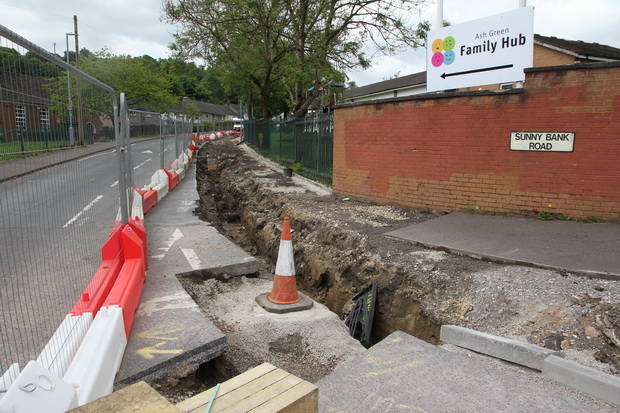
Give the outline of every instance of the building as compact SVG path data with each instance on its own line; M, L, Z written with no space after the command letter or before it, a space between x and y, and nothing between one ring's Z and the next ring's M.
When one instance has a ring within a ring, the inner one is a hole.
M554 37L543 36L536 34L534 38L534 46L533 67L556 66L583 63L608 62L620 60L620 49L609 46L586 42L561 39ZM417 73L347 90L345 94L345 102L355 102L371 100L392 98L426 93L426 72ZM462 90L505 90L515 87L514 83L479 86Z

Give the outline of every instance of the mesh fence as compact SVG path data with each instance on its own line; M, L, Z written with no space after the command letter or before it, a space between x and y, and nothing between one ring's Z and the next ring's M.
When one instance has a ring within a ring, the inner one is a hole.
M23 367L30 359L36 359L97 272L101 260L101 248L115 224L131 207L132 185L142 187L148 184L153 174L174 161L189 143L191 125L165 115L131 110L123 104L120 112L115 91L0 25L0 376L16 362ZM4 388L0 378L0 392Z
M317 112L302 118L295 118L284 120L253 120L244 122L245 141L262 155L292 166L297 169L303 170L305 175L327 184L331 184L333 169L333 112L327 113Z

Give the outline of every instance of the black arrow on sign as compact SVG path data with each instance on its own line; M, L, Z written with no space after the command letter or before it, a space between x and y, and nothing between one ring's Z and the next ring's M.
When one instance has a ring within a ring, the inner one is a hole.
M507 64L509 65L505 65L492 67L477 69L466 71L461 72L449 73L450 74L443 73L440 77L444 79L448 77L462 75L475 73L488 71L504 69L513 67L513 64Z

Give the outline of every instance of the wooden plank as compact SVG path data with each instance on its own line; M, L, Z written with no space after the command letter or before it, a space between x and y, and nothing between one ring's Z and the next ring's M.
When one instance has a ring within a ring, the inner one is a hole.
M179 410L171 404L153 388L143 381L141 381L118 391L72 410L71 413L95 413L104 412L127 413L149 413L153 412L170 413L179 413Z
M277 397L272 399L261 405L249 411L249 413L314 413L318 412L318 387L306 381L302 382L281 394Z
M257 392L255 392L248 397L239 400L235 403L229 406L223 408L217 405L217 400L213 403L212 413L244 413L249 411L253 408L262 404L278 396L293 387L302 382L303 380L295 376L289 374L289 375Z
M268 363L264 363L239 375L221 384L220 388L218 392L218 397L225 395L259 378L272 371L276 370L276 367ZM175 406L178 410L184 413L192 412L200 408L205 406L209 402L212 393L214 389L210 389L191 398L185 400Z
M230 392L226 394L218 394L215 399L212 409L213 412L223 411L229 407L234 405L240 401L249 398L253 399L258 392L280 381L289 377L294 377L285 371L280 369L276 369L252 381L241 387L237 388L234 392Z

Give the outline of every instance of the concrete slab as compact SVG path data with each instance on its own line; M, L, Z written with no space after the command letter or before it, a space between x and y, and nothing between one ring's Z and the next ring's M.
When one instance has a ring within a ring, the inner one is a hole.
M617 247L620 243L620 225L611 223L583 223L571 221L543 221L534 219L453 213L394 231L386 233L387 237L411 241L419 245L501 262L529 265L544 268L563 270L601 278L620 279L620 256L617 252Z
M596 397L620 406L620 378L615 376L610 375L588 367L582 366L564 359L553 356L547 358L544 362L543 375L574 389L579 390Z
M570 412L601 411L600 406L589 405L587 401L573 397L541 381L527 380L523 377L507 373L475 360L432 345L401 332L395 332L360 356L340 366L330 374L316 383L319 388L319 408L321 412L417 411L440 412L510 412L541 411Z
M489 334L454 325L441 325L440 340L487 355L541 371L543 370L544 361L548 356L553 355L559 357L563 357L562 353L531 344Z
M223 272L233 275L249 274L258 271L258 262L222 235L216 229L193 214L199 198L196 189L195 166L190 166L184 180L147 214L145 220L148 240L149 268L143 292L123 360L115 384L120 387L148 377L158 376L179 363L203 363L220 355L227 347L225 336L201 311L179 282L176 275L191 272L210 271L214 273Z

